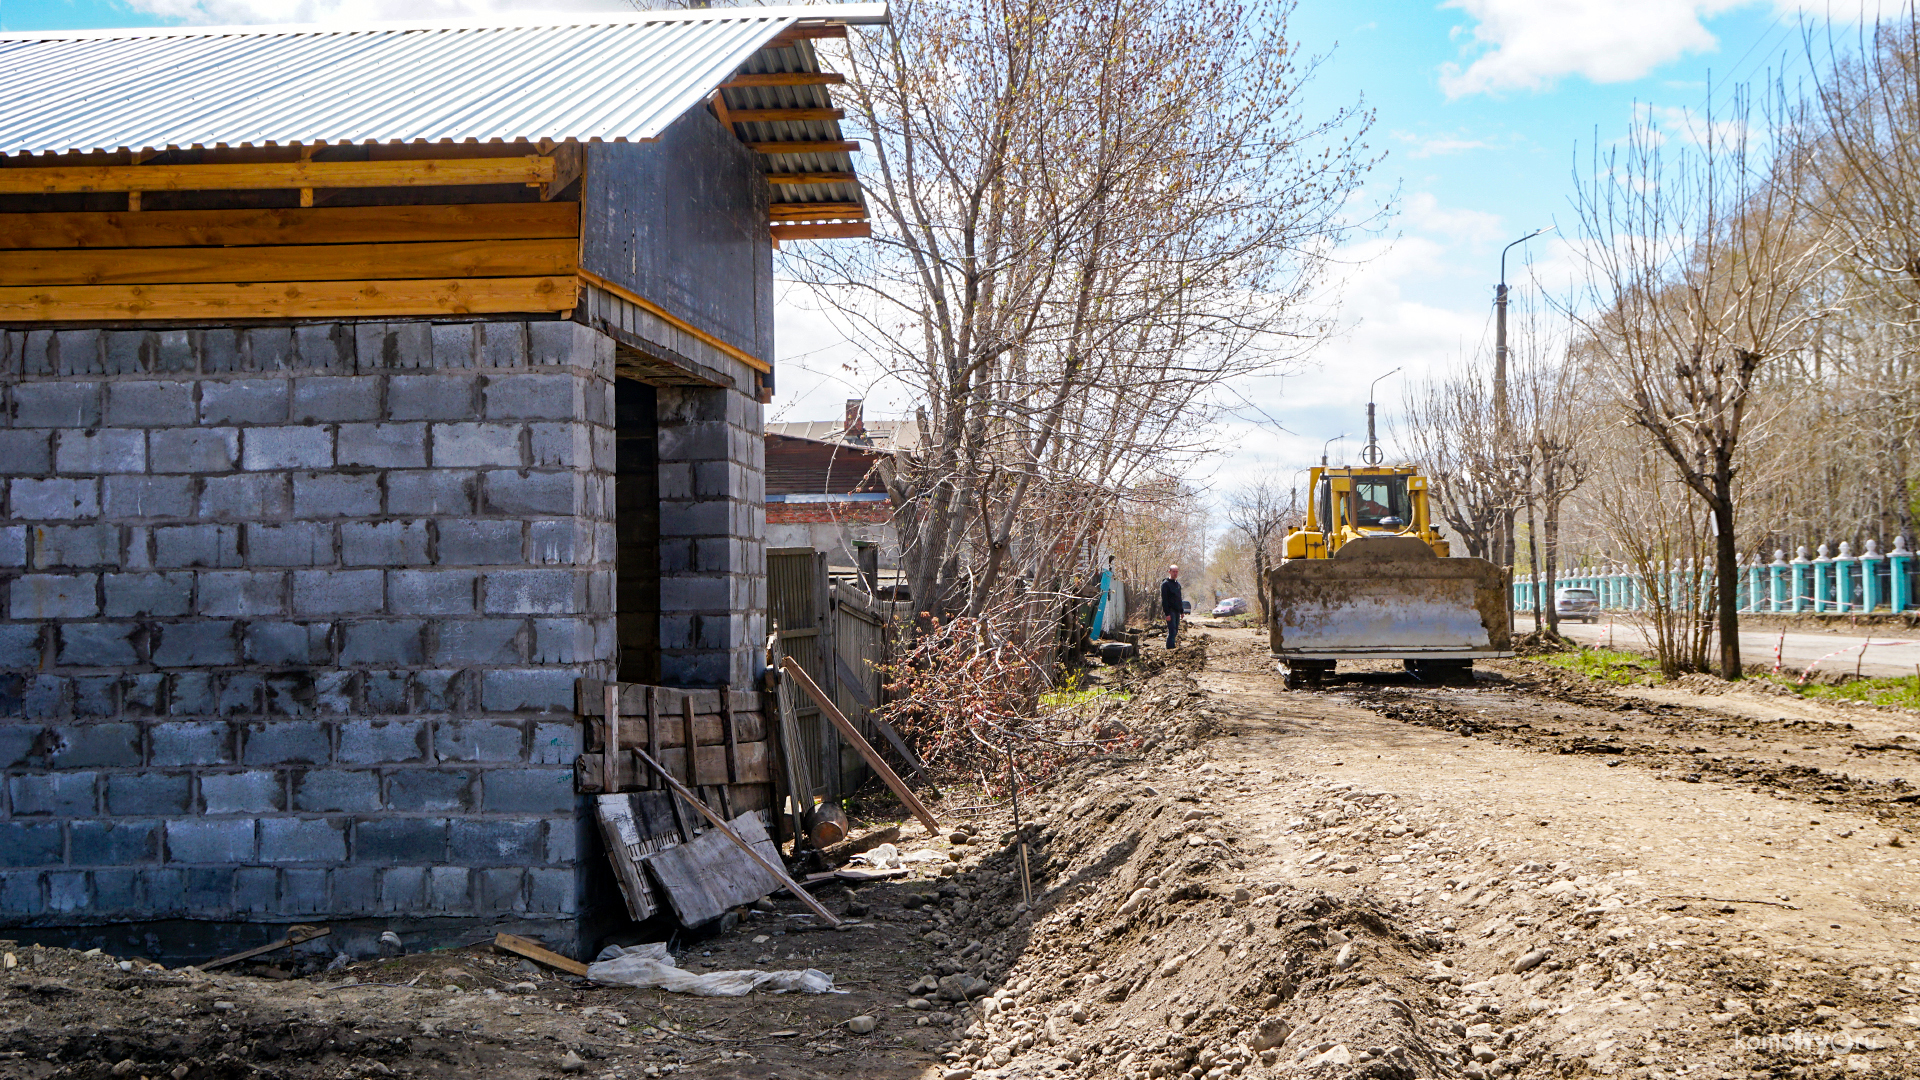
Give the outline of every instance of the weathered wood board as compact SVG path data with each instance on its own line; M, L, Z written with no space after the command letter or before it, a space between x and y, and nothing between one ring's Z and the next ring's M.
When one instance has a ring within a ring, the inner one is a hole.
M660 910L660 902L642 866L646 857L681 841L669 794L663 790L599 795L595 800L596 813L629 914L636 921L643 921Z
M680 922L690 928L717 918L734 907L749 903L784 888L784 883L748 858L717 829L709 829L690 842L656 851L642 860L653 880ZM731 827L771 864L780 865L780 857L758 814L749 811L728 822Z

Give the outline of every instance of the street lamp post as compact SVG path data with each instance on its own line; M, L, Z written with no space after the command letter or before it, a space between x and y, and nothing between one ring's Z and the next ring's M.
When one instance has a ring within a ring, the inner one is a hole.
M1529 233L1505 246L1501 253L1499 282L1496 287L1496 337L1494 386L1493 390L1497 439L1500 452L1504 453L1511 444L1507 390L1508 347L1507 337L1508 288L1505 278L1506 254L1513 248L1558 226L1549 226ZM1516 548L1513 524L1513 512L1510 508L1503 516L1500 541L1502 564L1511 572L1515 564Z

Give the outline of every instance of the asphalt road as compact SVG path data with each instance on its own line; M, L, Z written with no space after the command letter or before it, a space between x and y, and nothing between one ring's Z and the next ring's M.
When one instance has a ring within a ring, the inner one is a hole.
M1920 671L1920 636L1876 638L1848 634L1793 632L1758 630L1740 633L1742 659L1747 663L1771 662L1779 648L1783 667L1802 671L1812 664L1819 671L1852 671L1871 676L1912 676ZM1560 631L1565 636L1587 645L1603 645L1649 653L1651 628L1627 619L1603 615L1595 625L1562 621ZM1515 632L1526 633L1534 628L1531 614L1515 614Z

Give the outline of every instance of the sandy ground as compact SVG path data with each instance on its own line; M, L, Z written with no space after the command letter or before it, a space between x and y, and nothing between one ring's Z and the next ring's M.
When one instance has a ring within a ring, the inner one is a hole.
M1133 700L1107 702L1098 721L1128 725L1142 741L1025 797L1024 834L1000 810L943 811L974 831L964 844L907 830L904 845L956 853L956 873L823 891L825 902L860 924L840 932L812 928L790 899L707 938L675 940L681 963L696 970L806 966L828 971L849 994L705 999L586 985L481 947L386 959L295 977L264 966L214 975L49 949L5 947L14 962L0 971L0 1076L288 1079L386 1076L839 1078L1226 1080L1230 1077L1451 1077L1803 1078L1920 1075L1920 835L1920 716L1689 682L1656 690L1609 687L1528 660L1491 664L1470 687L1420 687L1382 666L1313 691L1285 692L1253 631L1207 630L1205 667L1126 683ZM1033 901L1025 903L1012 842L1028 841Z
M1862 675L1880 677L1913 676L1920 672L1920 633L1890 627L1877 638L1862 633L1761 630L1744 630L1739 634L1743 663L1772 665L1778 659L1785 668L1802 671L1813 665L1821 673L1858 671ZM1609 646L1635 651L1650 651L1650 630L1632 618L1603 614L1595 624L1561 621L1561 634L1582 644ZM1530 614L1516 614L1515 633L1530 633L1535 625Z

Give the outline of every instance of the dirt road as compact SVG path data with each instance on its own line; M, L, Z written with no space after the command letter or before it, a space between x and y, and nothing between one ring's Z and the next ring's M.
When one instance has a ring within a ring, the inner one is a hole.
M1863 634L1768 630L1745 630L1739 635L1743 662L1772 664L1778 650L1783 667L1800 672L1815 664L1817 672L1854 672L1873 677L1907 677L1920 672L1920 633L1889 628L1877 638ZM1594 624L1563 621L1559 629L1564 636L1583 644L1650 652L1650 629L1630 618L1604 615ZM1516 614L1515 633L1530 633L1535 626L1531 615Z
M1693 682L1662 688L1610 686L1525 660L1494 664L1471 687L1420 687L1382 666L1314 692L1284 692L1254 632L1217 630L1162 675L1101 672L1118 691L1086 705L1088 731L1132 733L1120 749L1023 796L1023 827L974 798L939 810L960 834L903 832L902 846L952 853L953 865L822 897L859 926L837 933L812 928L791 899L707 938L676 937L674 952L689 969L818 966L852 994L708 999L586 985L480 947L292 973L263 965L214 976L62 950L0 946L0 1076L306 1079L375 1076L787 1078L791 1080L1115 1080L1570 1078L1797 1080L1920 1076L1920 835L1920 717Z

